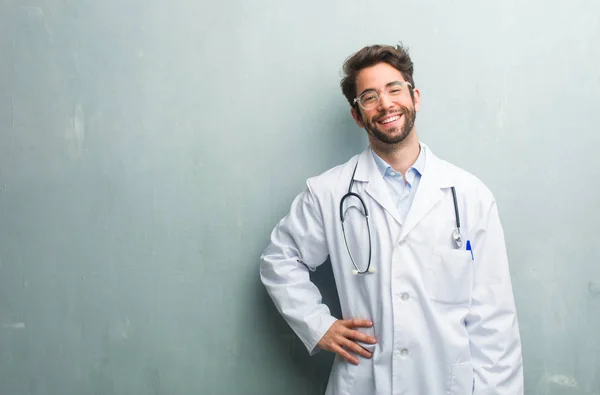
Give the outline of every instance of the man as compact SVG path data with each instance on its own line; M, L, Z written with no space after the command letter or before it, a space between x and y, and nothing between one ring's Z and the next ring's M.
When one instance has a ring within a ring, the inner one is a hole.
M420 93L413 81L413 63L404 47L376 46L365 47L346 60L341 85L356 123L367 131L370 147L347 162L307 181L306 189L295 199L288 215L272 231L271 242L261 257L261 279L280 312L311 353L321 349L337 353L326 394L497 395L523 395L523 381L521 344L503 234L494 197L484 184L472 175L436 157L430 149L418 139L415 124L416 113L420 108ZM327 259L328 255L331 261L343 317L337 320L322 302L320 294L308 275Z

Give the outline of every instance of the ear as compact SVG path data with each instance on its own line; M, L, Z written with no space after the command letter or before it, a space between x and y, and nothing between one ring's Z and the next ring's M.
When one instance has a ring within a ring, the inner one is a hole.
M364 128L364 125L362 121L361 115L354 107L352 108L351 109L351 114L353 118L359 127L360 128Z
M420 109L420 91L418 88L414 88L416 89L413 89L413 101L415 110L417 113Z

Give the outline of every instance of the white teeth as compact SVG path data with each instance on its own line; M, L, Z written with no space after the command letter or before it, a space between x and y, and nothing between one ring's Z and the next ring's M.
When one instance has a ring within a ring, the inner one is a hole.
M400 116L396 116L394 117L393 117L383 121L381 121L382 124L386 124L394 121L400 118Z

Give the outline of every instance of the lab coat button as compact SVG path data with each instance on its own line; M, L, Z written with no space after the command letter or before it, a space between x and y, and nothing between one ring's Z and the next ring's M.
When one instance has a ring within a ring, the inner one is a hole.
M408 301L409 299L409 294L405 292L406 293L402 293L400 296L403 301Z
M409 353L408 349L402 349L400 353L400 354L402 357L406 357L410 354Z

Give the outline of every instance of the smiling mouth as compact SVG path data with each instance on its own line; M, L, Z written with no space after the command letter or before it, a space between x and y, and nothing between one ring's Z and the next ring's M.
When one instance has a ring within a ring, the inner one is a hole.
M397 122L402 116L402 114L395 114L395 115L387 117L381 120L380 120L376 122L382 125L388 125Z

